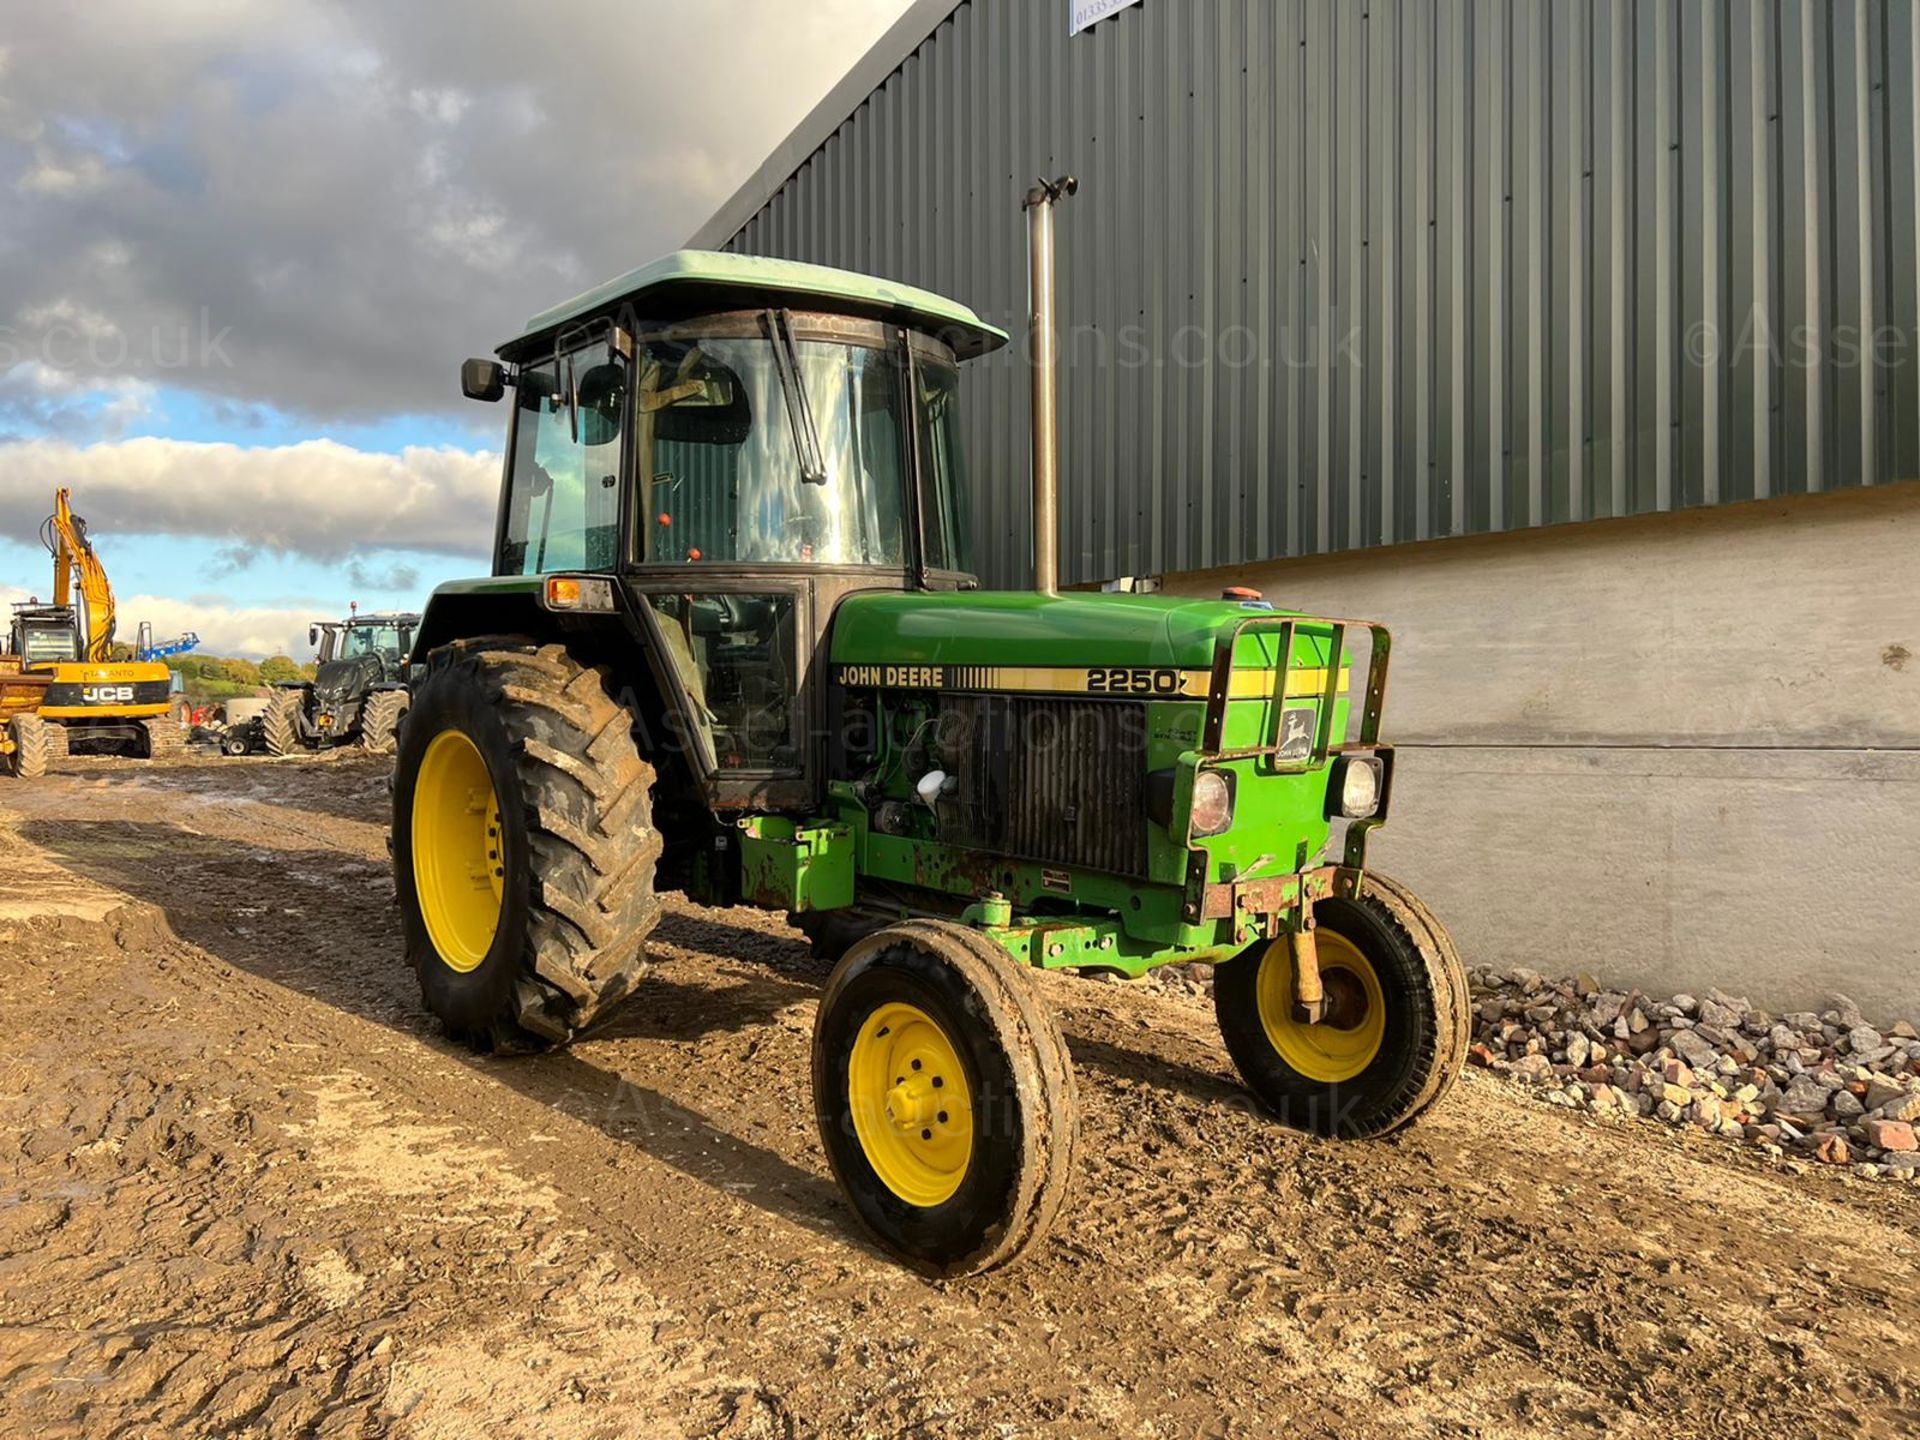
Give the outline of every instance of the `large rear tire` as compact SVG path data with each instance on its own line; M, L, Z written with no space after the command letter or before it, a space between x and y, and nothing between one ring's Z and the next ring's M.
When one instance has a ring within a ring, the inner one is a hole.
M834 970L819 1003L813 1041L813 1085L819 1131L833 1171L857 1218L883 1249L924 1273L942 1278L982 1273L1016 1259L1045 1235L1064 1201L1073 1173L1078 1109L1069 1057L1058 1029L1010 955L979 933L946 922L915 920L892 925L858 942Z
M520 1051L564 1043L630 993L645 970L645 942L660 914L652 883L662 842L650 815L654 770L638 753L631 713L613 699L610 672L585 666L561 645L539 645L518 636L456 642L433 652L401 733L394 776L393 857L407 951L427 1006L452 1036L480 1051Z
M1216 970L1215 1007L1224 1042L1248 1088L1283 1123L1339 1139L1376 1137L1411 1123L1446 1095L1463 1069L1472 1021L1465 968L1446 929L1404 885L1369 871L1360 897L1323 900L1315 906L1319 963L1330 1009L1316 1025L1294 1018L1292 960L1286 939L1257 942Z
M273 693L260 717L260 746L268 755L279 757L294 753L301 746L299 719L305 707L305 691L298 689L282 689Z
M361 712L358 744L367 753L383 755L394 753L399 725L409 706L409 694L405 691L377 691L369 696Z
M50 748L48 731L52 728L37 714L24 713L13 716L9 723L10 739L13 747L10 759L10 773L16 778L26 780L37 779L46 775Z

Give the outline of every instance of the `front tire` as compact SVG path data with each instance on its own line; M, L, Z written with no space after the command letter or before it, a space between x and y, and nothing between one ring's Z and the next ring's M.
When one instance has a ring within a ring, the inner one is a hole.
M1388 877L1368 872L1360 897L1323 900L1315 906L1320 967L1328 998L1328 1018L1314 1025L1293 1017L1293 965L1287 941L1257 942L1216 970L1214 990L1216 1014L1228 1052L1249 1089L1281 1122L1328 1137L1375 1137L1409 1124L1444 1097L1464 1066L1471 1021L1466 972L1448 932L1410 891Z
M300 718L304 710L305 694L299 688L274 691L259 719L261 746L269 756L281 757L291 754L300 747Z
M370 695L362 711L360 722L359 745L366 753L384 755L394 753L399 725L408 708L410 695L405 691L379 691Z
M820 1001L813 1040L813 1086L820 1134L834 1174L858 1219L884 1250L926 1274L945 1278L975 1274L1012 1262L1046 1234L1066 1195L1073 1169L1078 1110L1068 1055L1059 1031L1005 950L963 926L917 919L888 927L857 943L834 970Z
M509 637L457 642L434 652L401 734L394 778L393 856L407 950L427 1006L453 1036L479 1051L528 1050L563 1043L629 994L645 970L645 940L659 917L652 881L662 842L651 818L652 768L638 754L631 714L611 698L609 671L586 667L563 647Z
M51 747L48 732L51 727L37 713L23 713L13 716L9 723L10 738L13 748L10 760L10 771L14 778L29 780L41 778L46 774Z

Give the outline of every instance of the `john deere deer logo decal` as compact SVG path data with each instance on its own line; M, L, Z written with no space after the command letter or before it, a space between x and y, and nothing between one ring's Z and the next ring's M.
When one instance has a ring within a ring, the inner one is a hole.
M1311 753L1315 730L1316 712L1309 707L1293 707L1283 711L1281 736L1279 741L1278 758L1285 760L1305 759Z

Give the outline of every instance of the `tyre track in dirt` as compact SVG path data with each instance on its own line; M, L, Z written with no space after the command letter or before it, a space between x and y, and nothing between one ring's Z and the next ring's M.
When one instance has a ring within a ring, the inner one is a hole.
M976 1282L936 1287L897 1270L855 1238L813 1134L806 1075L814 995L825 972L777 920L668 903L653 970L634 1003L565 1054L501 1061L472 1059L438 1038L403 967L384 856L384 770L346 759L150 767L74 763L39 786L0 790L0 994L14 1035L0 1091L0 1421L10 1432L499 1435L1734 1435L1911 1433L1920 1397L1916 1192L1772 1169L1751 1157L1649 1127L1612 1128L1536 1105L1474 1073L1426 1124L1388 1142L1342 1146L1293 1135L1254 1115L1231 1082L1208 1009L1162 990L1048 978L1080 1072L1083 1171L1053 1240L1030 1263Z

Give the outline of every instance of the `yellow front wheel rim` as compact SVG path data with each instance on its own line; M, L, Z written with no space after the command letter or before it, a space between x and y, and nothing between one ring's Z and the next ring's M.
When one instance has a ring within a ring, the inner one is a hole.
M1257 1007L1267 1037L1285 1064L1307 1079L1329 1084L1350 1080L1363 1072L1378 1055L1384 1036L1386 1014L1382 987L1373 965L1352 942L1324 927L1315 931L1321 973L1328 1000L1328 1018L1315 1025L1294 1018L1294 969L1288 942L1284 937L1270 944L1263 955L1257 980Z
M415 888L427 933L441 962L463 975L477 969L492 949L499 922L504 890L504 837L497 796L484 758L467 734L450 729L433 738L422 758L413 793L411 846Z
M927 1209L951 1199L965 1179L973 1148L974 1128L969 1085L958 1052L940 1025L924 1011L902 1002L881 1004L865 1021L854 1041L848 1065L849 1101L855 1132L867 1160L882 1183L906 1203Z

